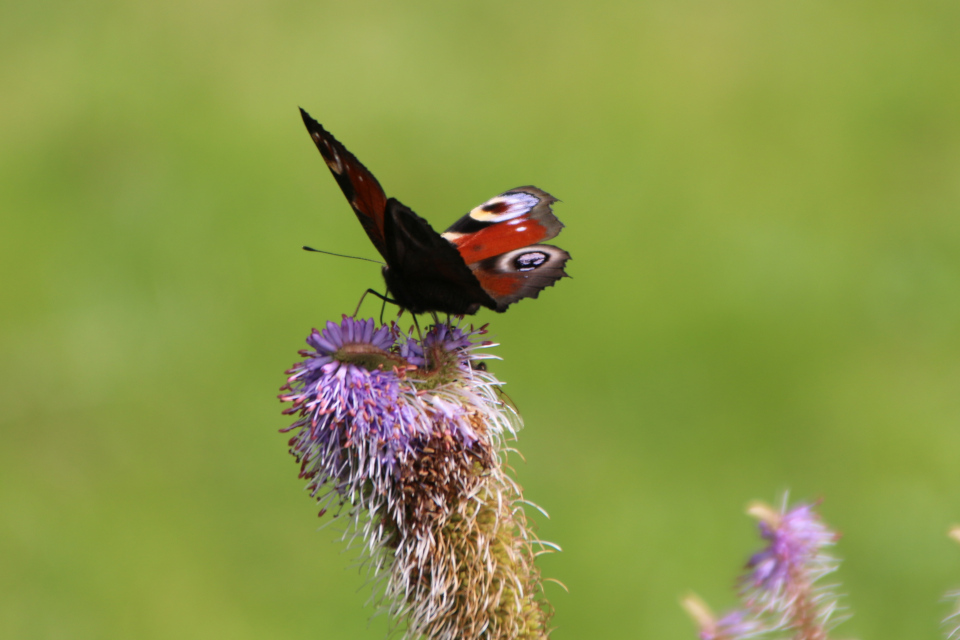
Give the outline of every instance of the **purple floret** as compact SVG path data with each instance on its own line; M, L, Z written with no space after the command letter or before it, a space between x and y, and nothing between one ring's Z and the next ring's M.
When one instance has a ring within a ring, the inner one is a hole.
M412 364L421 367L427 365L425 353L433 347L440 346L446 352L458 354L460 367L468 367L470 358L469 349L478 344L490 344L482 342L475 342L475 338L486 333L485 326L475 330L467 331L445 324L439 324L431 327L423 339L423 345L411 334L400 346L400 355L406 359Z
M344 316L340 323L328 322L322 331L314 329L306 341L311 348L300 352L304 359L288 371L289 377L280 400L293 403L284 413L297 415L297 420L283 431L294 431L289 443L293 454L301 464L301 476L310 479L309 489L316 495L338 494L342 503L361 501L379 492L396 478L404 457L419 451L432 437L447 438L466 448L473 447L479 436L473 425L479 398L469 385L477 383L469 372L475 338L485 330L466 331L447 325L432 326L420 344L415 337L399 335L394 326L376 327L373 320L358 320ZM437 361L451 366L461 384L424 384L424 370L416 371L413 381L406 376L407 368L428 366L437 366Z
M289 371L287 392L280 399L294 404L286 413L299 413L299 419L285 431L297 430L290 442L291 452L301 461L301 476L312 478L311 487L316 490L326 483L343 496L359 489L363 482L394 473L399 456L410 449L411 441L423 427L415 411L401 400L400 380L394 370L368 369L353 363L338 360L336 356L343 349L357 348L386 353L394 345L394 335L389 327L375 328L374 321L345 317L339 325L329 321L322 332L315 329L306 341L314 350L301 352L306 359Z
M802 504L781 515L779 523L775 526L765 521L759 522L761 537L769 541L768 547L751 558L747 565L751 572L747 577L754 588L774 592L778 592L786 587L817 560L822 549L834 543L837 535L827 528L818 517L811 505Z

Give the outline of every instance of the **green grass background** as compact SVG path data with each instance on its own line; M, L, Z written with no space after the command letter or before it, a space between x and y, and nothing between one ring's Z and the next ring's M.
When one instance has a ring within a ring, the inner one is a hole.
M377 639L388 625L362 606L368 594L331 529L322 530L278 429L286 424L275 396L309 329L352 309L364 288L381 284L377 266L300 252L302 243L374 258L374 252L305 132L296 109L302 105L370 166L387 190L441 229L473 206L509 187L534 183L564 200L555 209L567 228L555 242L571 252L570 279L500 316L483 310L504 361L493 366L526 418L518 480L553 519L538 518L541 536L565 548L540 565L571 590L550 586L557 638L694 638L677 598L693 588L719 609L733 604L732 579L758 542L742 508L750 499L822 498L825 519L843 532L840 578L855 616L837 635L877 640L938 638L944 592L960 584L960 550L944 536L960 511L960 6L949 1L795 2L664 0L633 2L216 2L212 0L74 3L40 0L0 7L0 637L58 639Z

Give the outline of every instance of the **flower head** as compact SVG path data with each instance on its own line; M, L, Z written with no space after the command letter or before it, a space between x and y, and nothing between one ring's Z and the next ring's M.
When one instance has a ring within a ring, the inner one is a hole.
M453 638L545 638L548 609L539 598L539 574L533 564L537 542L525 520L521 490L503 471L504 440L515 435L520 426L519 415L498 396L499 380L474 362L488 357L474 351L491 343L477 340L485 331L440 324L429 328L422 340L403 333L394 325L376 328L373 322L344 317L340 324L328 322L324 331L314 330L307 341L312 349L299 352L304 359L291 368L279 399L292 404L284 413L296 415L289 444L312 493L324 507L336 498L350 519L345 537L363 538L363 554L386 609L407 623L407 637Z
M415 366L436 371L451 366L462 371L471 366L472 361L490 357L476 355L471 351L481 346L494 346L492 342L476 340L486 333L486 325L474 330L465 331L461 328L445 324L438 324L430 327L421 342L411 334L400 345L399 352L402 357Z
M768 541L768 546L751 557L747 565L750 571L744 578L752 589L778 597L795 586L795 582L800 579L810 582L835 569L835 559L824 554L823 550L836 542L838 535L825 526L810 504L800 504L789 510L776 511L761 503L754 503L747 511L759 519L760 537Z
M394 345L395 337L389 327L375 329L373 320L359 321L345 316L340 324L329 322L322 332L314 329L306 342L314 349L300 352L306 358L287 372L289 376L280 400L293 403L284 413L299 415L297 421L283 431L296 431L289 442L292 452L301 463L301 477L312 479L309 487L315 496L324 486L345 501L375 499L376 492L396 471L400 456L411 450L414 440L424 428L413 407L403 401L400 377L393 368L385 370L384 365L403 366L403 362L389 351ZM373 483L373 493L364 487L369 482Z
M748 572L742 577L747 606L758 613L779 615L774 626L800 629L804 640L815 640L826 637L827 628L840 622L832 619L838 607L838 597L828 587L815 585L821 578L836 570L839 562L824 551L840 538L821 521L812 504L801 503L788 510L785 496L783 504L779 511L761 503L752 504L747 512L759 520L760 536L768 542L767 547L752 556L747 564Z
M691 596L683 600L683 605L698 625L700 640L742 640L758 636L779 638L788 631L792 640L827 640L829 630L842 620L837 616L838 597L830 588L816 582L836 569L838 561L825 552L839 537L821 521L812 504L802 503L789 508L785 495L781 508L775 509L763 503L752 503L747 512L758 519L761 538L767 542L766 547L751 557L740 581L741 607L717 619L699 598Z

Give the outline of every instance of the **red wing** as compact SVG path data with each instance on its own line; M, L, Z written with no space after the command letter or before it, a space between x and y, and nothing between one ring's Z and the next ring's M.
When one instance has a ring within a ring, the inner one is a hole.
M567 275L563 269L566 262L570 257L567 252L554 246L537 244L510 251L484 260L470 266L484 291L494 299L497 305L496 310L501 313L512 303L526 297L536 298L541 290Z
M304 124L341 189L377 250L386 258L386 246L384 234L384 217L387 199L382 188L371 172L364 167L362 163L305 111L300 109Z
M472 267L475 263L555 237L564 225L552 214L551 203L558 201L553 196L535 187L527 186L510 190L480 205L457 221L442 235L455 245L466 263Z

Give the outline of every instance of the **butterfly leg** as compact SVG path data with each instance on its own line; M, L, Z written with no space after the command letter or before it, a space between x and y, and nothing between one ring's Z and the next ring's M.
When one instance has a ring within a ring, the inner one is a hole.
M384 323L383 319L383 315L385 311L385 309L387 302L385 298L382 302L381 311L380 310L379 321L382 326Z
M416 314L411 314L415 327L417 331L420 344L423 345L423 339L421 331L417 319ZM424 350L425 356L426 354L426 350Z
M353 315L355 318L359 312L361 306L367 294L372 294L384 301L384 304L388 302L395 304L399 304L394 300L390 299L386 296L372 289L367 289L363 294L360 299ZM381 324L382 322L382 310L381 312Z

